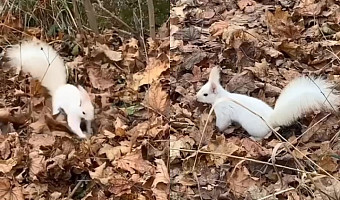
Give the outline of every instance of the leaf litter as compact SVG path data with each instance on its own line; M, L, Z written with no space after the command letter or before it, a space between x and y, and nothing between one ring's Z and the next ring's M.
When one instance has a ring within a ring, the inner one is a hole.
M0 142L0 172L2 177L0 181L0 199L8 200L13 199L19 200L30 199L81 199L85 200L104 199L156 199L161 200L168 199L170 182L168 169L169 145L168 139L170 130L168 123L170 98L168 93L169 83L169 37L147 40L146 49L148 56L137 39L133 38L124 38L114 32L110 31L95 38L90 36L78 38L77 44L62 42L62 38L54 38L53 45L64 58L69 69L69 82L82 84L89 92L95 107L95 134L87 140L79 140L76 135L71 133L68 127L64 116L60 115L56 117L51 115L51 99L45 95L43 91L39 93L30 88L30 76L15 76L11 68L1 67L1 71L0 116L1 129ZM8 34L8 38L12 37L11 42L16 43L18 36ZM169 31L169 24L165 24L163 30Z
M230 91L256 97L273 106L282 89L289 81L298 76L306 75L327 77L338 86L340 82L339 69L340 63L339 22L340 4L336 1L258 1L248 0L226 1L190 1L181 0L172 2L170 16L170 42L171 88L170 93L171 101L170 162L171 198L176 199L334 199L339 198L338 181L327 175L306 159L306 156L324 169L336 179L340 180L339 155L340 143L338 139L339 121L337 115L320 112L311 113L294 125L280 128L279 132L301 152L292 149L291 154L282 148L282 144L273 135L259 142L252 141L244 130L235 124L222 133L216 130L214 115L207 117L210 107L195 101L195 94L208 79L210 68L217 65L222 67L221 81L223 86ZM209 121L202 138L202 133L207 119ZM307 175L308 172L313 178L312 182ZM303 170L296 160L303 164Z

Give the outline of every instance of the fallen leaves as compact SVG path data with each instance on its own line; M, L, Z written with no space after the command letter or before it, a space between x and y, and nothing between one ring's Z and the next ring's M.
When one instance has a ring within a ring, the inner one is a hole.
M157 165L156 168L156 172L155 179L152 185L152 187L153 193L154 193L157 200L167 200L169 196L170 177L169 176L168 169L163 160L159 159L158 159L154 161Z
M97 42L95 47L94 48L93 56L97 56L102 53L109 59L112 61L121 61L122 59L122 52L114 51L109 48L106 44L101 44Z
M208 118L210 106L196 102L195 96L197 92L208 79L210 69L215 66L221 66L221 85L230 92L243 94L261 99L273 107L284 86L295 77L309 74L324 76L339 83L338 70L339 63L334 54L339 53L338 33L340 29L337 23L339 5L333 2L310 0L296 2L292 1L264 2L249 0L195 3L191 1L180 1L173 5L170 18L171 52L170 57L171 71L170 78L172 85L169 96L171 101L170 116L171 131L170 140L170 162L171 198L200 199L261 199L267 197L289 199L313 199L315 193L321 199L329 195L333 197L337 190L330 191L333 178L327 175L317 175L322 185L316 186L308 177L301 177L297 169L315 173L321 173L320 169L305 159L308 157L337 179L339 168L338 163L339 142L335 142L333 137L339 130L337 117L332 114L320 122L319 120L324 116L324 112L309 115L294 126L280 128L279 132L298 149L287 152L280 141L273 135L260 141L253 141L245 131L236 124L231 125L222 133L215 128L215 118L213 114ZM200 34L194 34L191 40L184 36L189 32L195 33L197 29ZM302 183L311 190L309 194L299 187ZM327 193L317 192L316 187L324 188ZM281 144L280 149L274 149L277 144ZM272 166L273 162L277 165L275 170ZM280 168L280 164L290 168ZM297 161L304 166L301 169ZM277 195L277 191L286 191ZM182 18L175 14L176 10ZM336 145L331 147L330 141Z
M164 90L163 91L161 84L157 83L158 84L152 84L145 98L146 103L152 108L156 110L161 113L169 113L170 101L168 94L169 93Z
M283 11L279 8L275 10L274 14L270 12L267 12L266 15L268 25L272 34L280 37L287 38L295 39L299 37L303 29L303 27L302 27L293 23L292 18L287 11Z
M22 192L22 188L20 187L18 187L12 184L9 179L5 178L0 178L0 198L4 200L14 200L12 199L19 200L23 200L25 199L23 194Z
M165 38L150 39L147 48L148 56L146 57L139 41L135 38L125 39L112 34L100 35L95 39L89 36L86 44L79 41L77 53L78 57L72 62L68 63L71 68L70 73L70 82L82 84L88 88L96 110L95 119L92 125L95 133L86 140L79 140L69 129L63 111L59 115L51 116L51 99L43 96L33 96L26 94L28 78L19 76L11 79L14 88L9 88L8 84L0 88L5 92L1 97L0 119L1 123L0 148L0 171L4 177L10 177L7 181L0 180L0 199L52 199L59 200L68 198L77 199L108 199L112 198L131 199L166 199L169 194L169 177L167 165L169 126L166 118L169 112L170 102L168 91L169 85L169 41ZM4 77L10 74L3 71Z
M148 65L145 70L145 71L137 73L133 75L133 81L131 85L131 88L135 89L133 90L138 90L139 87L146 84L150 84L158 79L162 73L169 69L169 65L168 63L158 59L154 58L150 58L149 61Z

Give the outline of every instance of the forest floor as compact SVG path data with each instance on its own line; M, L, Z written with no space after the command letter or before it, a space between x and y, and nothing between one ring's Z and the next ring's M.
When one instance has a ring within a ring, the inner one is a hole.
M20 31L14 31L10 24L2 30L2 47L17 43L21 40L28 39L27 33L51 44L65 60L69 70L69 83L80 84L89 92L95 108L94 135L85 140L81 140L68 129L64 116L51 116L50 98L45 98L29 76L17 76L9 68L1 67L0 106L1 133L0 138L0 174L0 200L49 199L53 200L70 199L96 200L101 199L168 199L169 193L169 176L168 169L169 147L169 127L168 123L169 107L169 53L169 28L165 26L158 33L161 39L146 39L145 41L119 34L109 30L96 36L80 34L74 39L61 34L57 37L45 39L37 27L25 30L25 34Z
M340 199L340 163L339 117L335 113L319 112L310 113L292 126L282 128L278 131L294 146L289 145L289 152L284 147L283 142L273 135L258 142L253 141L243 129L236 125L232 125L222 133L216 129L214 115L208 118L208 114L211 107L195 100L195 93L207 82L210 70L214 65L222 68L221 80L224 88L231 92L243 94L258 98L273 106L282 89L291 80L302 75L323 77L328 79L340 88L340 1L292 1L288 0L278 1L264 1L242 0L229 1L215 0L189 1L179 0L171 6L170 23L170 59L171 71L170 80L171 118L170 149L170 199ZM204 125L208 119L207 126L203 134Z

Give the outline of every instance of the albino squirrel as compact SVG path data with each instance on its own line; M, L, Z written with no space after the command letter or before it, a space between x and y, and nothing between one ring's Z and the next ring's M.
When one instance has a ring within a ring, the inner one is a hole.
M91 100L86 90L81 86L76 87L76 86L66 83L67 79L67 75L66 68L62 59L52 47L45 43L36 39L32 41L28 41L18 44L7 50L6 56L9 60L9 64L14 67L17 67L17 74L21 70L26 73L29 73L35 79L41 80L41 85L47 88L52 98L52 105L53 115L58 114L62 110L66 113L68 124L72 131L81 138L86 138L86 135L82 131L80 127L81 120L82 118L86 120L86 127L88 133L92 134L91 122L94 118L94 108L91 102Z
M301 77L292 81L284 88L275 105L274 109L259 99L240 94L230 93L223 88L220 83L220 70L218 67L214 67L210 72L209 81L196 93L197 101L214 105L216 103L214 110L216 117L216 125L220 131L225 130L232 122L236 122L242 126L254 139L260 139L267 135L271 130L260 117L249 111L250 110L261 116L268 124L274 128L291 124L307 112L318 109L337 110L340 103L340 98L332 89L333 85L325 80L318 78ZM229 100L221 100L224 99L231 99L241 104L241 105Z

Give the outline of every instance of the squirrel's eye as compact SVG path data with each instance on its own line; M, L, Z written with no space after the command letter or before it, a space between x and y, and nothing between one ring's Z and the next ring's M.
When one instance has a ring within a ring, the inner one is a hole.
M208 96L208 94L206 93L202 94L205 96Z
M85 114L84 110L83 112L82 112L84 116Z

